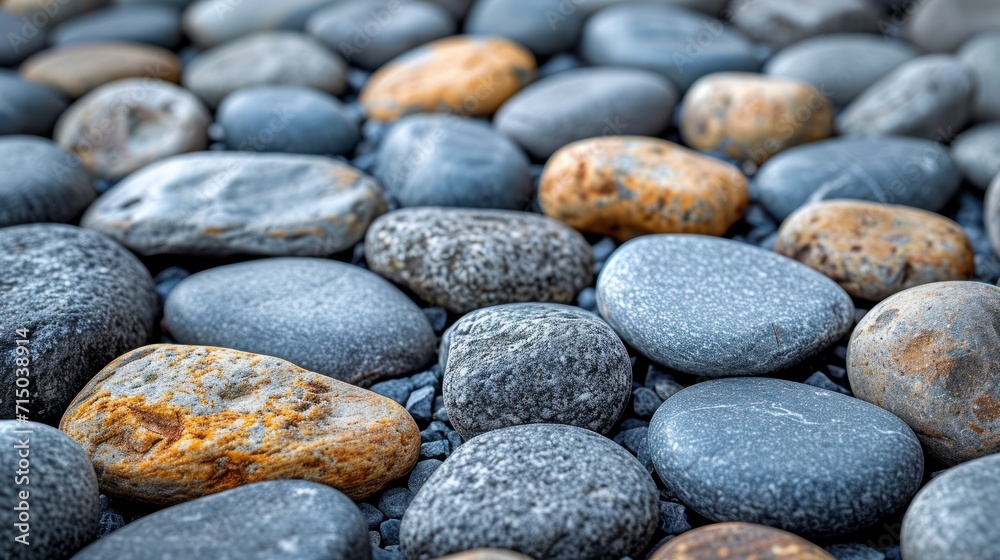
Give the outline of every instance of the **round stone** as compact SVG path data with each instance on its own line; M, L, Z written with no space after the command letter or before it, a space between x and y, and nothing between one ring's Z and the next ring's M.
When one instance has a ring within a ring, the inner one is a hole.
M359 101L366 112L372 119L393 120L410 113L431 112L449 112L471 117L492 115L500 105L535 77L536 63L531 53L515 43L498 37L453 36L430 43L407 52L388 63L373 74L360 93Z
M34 25L42 28L56 25L92 10L104 7L109 4L111 0L57 0L57 4L35 0L0 0L0 8L21 15Z
M950 152L951 157L956 165L967 180L979 189L986 190L993 178L1000 174L1000 122L992 122L979 125L969 129L959 135L952 145Z
M181 343L224 347L280 357L310 370L355 384L369 384L382 378L416 371L434 357L436 341L431 325L418 307L396 288L379 276L353 265L321 259L295 258L276 258L215 267L186 278L171 292L165 304L164 323L174 339Z
M522 210L530 201L533 189L528 159L518 146L484 122L455 116L425 114L404 117L394 124L379 147L374 175L401 206L441 206Z
M147 5L149 6L117 6L95 11L73 19L55 29L50 38L51 43L55 45L64 45L113 41L127 41L141 43L147 43L169 49L176 49L181 41L181 26L180 15L176 9L166 6Z
M475 2L465 21L464 30L468 34L486 36L501 36L523 45L540 57L548 56L564 51L572 50L576 46L585 18L584 11L577 9L567 9L561 0L480 0Z
M290 86L259 86L240 89L226 97L217 110L217 120L225 132L224 140L228 149L241 151L278 152L321 155L342 155L351 153L360 140L358 124L340 101L326 93L308 87Z
M17 14L4 10L0 10L0 36L7 40L0 41L0 66L16 66L26 58L46 47L47 43L47 37L45 29L40 28L29 21L22 20Z
M263 85L295 85L311 87L337 96L345 90L347 67L342 59L307 34L294 32L263 32L236 39L195 56L184 72L183 84L204 100L211 107L216 107L225 97L239 89Z
M833 104L817 89L809 84L795 80L749 73L716 73L704 77L695 82L685 97L680 119L679 133L688 146L701 151L717 151L737 160L751 160L759 165L778 152L798 145L829 137L833 131Z
M79 160L47 139L31 136L0 136L0 174L4 179L0 184L0 199L4 200L0 208L0 227L21 224L40 222L70 222L76 219L97 196L88 174Z
M228 557L252 560L266 560L278 555L304 560L356 560L369 558L370 547L364 518L350 499L334 489L312 482L300 480L283 480L251 484L161 510L137 520L95 542L76 556L77 560L102 560L110 558L139 558L149 556L153 550L156 555L169 558Z
M791 367L823 350L846 334L852 326L854 307L850 297L831 280L798 262L757 247L731 240L695 235L668 234L639 237L621 246L606 263L596 286L599 312L627 343L658 363L686 373L711 377L763 375Z
M958 224L942 216L927 211L901 206L845 200L819 202L802 207L784 221L778 233L774 248L775 252L797 260L833 279L853 297L878 302L898 292L918 285L951 280L971 280L975 273L974 252L970 240Z
M595 315L575 307L555 304L517 303L480 309L463 317L445 334L441 350L441 361L444 371L442 391L450 422L465 440L486 432L520 424L548 423L580 426L605 435L615 424L627 405L632 387L632 369L627 351L612 329Z
M836 560L818 546L791 533L770 527L748 523L729 522L706 525L684 533L670 540L663 546L654 551L649 560L832 560Z
M752 39L777 47L783 47L814 36L848 32L878 32L880 12L869 0L754 0L750 2L736 2L731 9L732 23Z
M697 384L672 395L656 412L648 429L652 461L662 481L687 505L712 521L738 521L767 525L803 535L830 536L857 531L904 506L920 486L923 472L923 454L917 437L900 419L873 405L838 393L795 382L769 378L718 379Z
M988 188L985 200L984 221L991 245L996 253L1000 256L1000 173L994 179Z
M994 32L979 35L965 43L957 55L960 60L976 76L976 84L974 118L979 121L991 121L1000 120L1000 33Z
M854 396L886 409L906 422L919 437L929 456L949 466L1000 451L1000 319L1000 288L979 282L942 282L920 286L894 295L873 308L855 328L848 347L847 370Z
M439 558L438 560L530 560L530 558L521 554L509 551L494 549L479 549L458 553Z
M500 548L551 560L591 560L641 555L658 524L658 492L652 480L640 463L623 448L594 432L571 426L536 424L496 430L471 439L456 450L431 476L414 499L403 518L400 534L401 547L407 559L425 560L478 548Z
M146 167L112 187L87 210L81 222L83 226L105 233L141 255L180 254L207 256L247 255L292 256L329 256L352 247L362 238L369 223L386 210L382 188L370 177L347 164L332 159L306 155L240 153L214 151L175 156Z
M67 106L66 101L59 95L47 87L24 80L13 73L7 74L0 71L0 135L14 135L21 134L51 137L55 123Z
M327 484L355 499L367 498L412 469L419 455L420 433L407 411L390 399L301 368L278 358L222 348L160 344L142 347L117 358L94 377L67 408L58 427L81 445L96 469L103 493L131 500L162 504L175 504L250 483L281 479L302 479Z
M978 34L1000 28L1000 12L993 0L924 0L919 3L915 3L907 10L909 15L905 23L905 36L922 50L937 52L954 52L965 42Z
M375 221L366 233L365 254L372 270L397 283L406 286L422 299L456 313L463 313L491 305L530 301L560 303L571 303L579 292L591 282L593 265L590 245L579 233L557 221L536 214L499 210L432 208L405 209L392 212Z
M185 33L197 45L203 48L211 47L262 31L283 30L302 30L307 20L312 14L330 4L331 0L284 0L277 2L269 0L196 0L183 12L183 25Z
M621 136L585 139L563 147L550 158L543 171L539 186L539 201L545 213L583 231L599 233L624 240L651 233L695 233L721 236L742 217L748 203L746 180L737 168L667 141L647 137Z
M664 78L654 73L641 70L613 68L583 68L564 71L543 79L511 98L498 112L494 120L496 129L516 141L535 157L545 160L560 148L575 141L598 136L620 135L626 133L638 136L657 136L669 125L677 97L676 89Z

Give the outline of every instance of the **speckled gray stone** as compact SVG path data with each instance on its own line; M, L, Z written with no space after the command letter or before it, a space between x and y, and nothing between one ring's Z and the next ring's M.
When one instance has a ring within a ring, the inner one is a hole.
M4 72L0 68L0 135L10 135L23 134L43 136L50 136L58 118L67 107L66 101L59 95L47 87L21 79L17 74Z
M995 454L954 467L931 480L917 495L907 510L903 521L901 537L902 553L907 560L943 560L1000 558L1000 541L997 537L997 521L1000 517L1000 454Z
M617 68L582 68L564 71L543 79L526 87L509 99L498 111L494 119L495 129L516 141L535 157L545 160L560 148L574 141L597 136L616 135L657 136L669 125L677 99L677 89L660 75L644 70Z
M760 168L751 186L760 201L772 216L783 219L800 207L811 202L834 199L854 199L909 206L935 211L941 210L958 190L961 182L960 172L943 146L928 140L898 137L874 138L835 138L797 147L777 155Z
M472 439L456 450L423 485L404 516L400 533L401 547L407 559L426 560L477 548L501 548L548 560L593 560L626 556L639 557L658 525L658 492L648 473L626 450L594 432L571 426L535 424L495 430Z
M309 370L356 384L369 384L382 378L415 371L432 359L435 349L435 335L428 321L418 307L396 288L378 276L355 266L329 260L301 258L280 258L253 261L213 268L187 277L170 294L164 308L164 324L179 343L223 347L279 357Z
M243 254L282 256L328 256L351 247L363 236L368 224L386 209L383 190L372 178L347 164L328 158L306 155L240 153L216 151L181 155L156 162L131 175L101 196L85 213L81 225L111 236L139 254L148 255L171 253L208 256Z
M526 47L539 56L546 56L573 49L578 40L585 17L585 13L575 8L573 3L560 0L477 0L465 20L464 33L472 35L502 36Z
M50 140L38 137L13 135L0 137L0 197L0 227L35 222L69 222L75 220L97 196L89 175L80 161L73 155L57 146Z
M50 36L50 42L54 45L59 45L119 41L126 41L152 44L173 50L177 48L181 40L181 20L180 13L172 7L147 5L148 6L116 6L94 11L71 20L57 27Z
M738 521L767 525L809 536L829 536L847 533L871 525L906 504L922 483L923 454L915 434L899 419L877 407L854 398L803 384L771 378L711 380L685 389L668 399L654 415L649 432L652 461L661 479L687 505L715 522Z
M754 0L734 2L732 8L732 24L753 39L779 48L813 36L844 32L877 32L880 12L869 0Z
M1000 121L978 125L965 131L952 144L950 154L954 162L968 181L978 188L985 190L1000 171Z
M467 439L488 431L521 424L550 423L579 426L604 434L615 424L628 402L632 387L632 368L627 351L612 329L595 315L574 307L556 304L518 303L480 309L463 317L445 334L440 353L444 373L443 394L449 420L462 437Z
M281 557L309 560L368 560L371 556L365 519L351 500L333 488L314 482L298 480L282 480L250 484L174 506L143 517L98 540L75 556L75 560L105 560L111 558L126 558L138 560L174 558L198 558L264 560Z
M913 136L946 143L966 125L972 114L976 84L974 75L954 57L943 55L926 55L907 61L883 77L859 96L837 117L836 126L840 134L858 136L875 136L894 135Z
M976 85L974 119L981 121L989 121L1000 120L1000 32L992 32L979 35L965 43L957 54L959 60L969 68L976 77Z
M446 206L522 210L529 204L533 188L528 159L519 147L506 137L496 132L486 122L447 115L422 114L404 117L395 123L379 148L374 174L386 189L402 206Z
M795 261L757 247L732 240L696 235L671 234L643 236L624 244L612 255L600 274L597 286L599 311L626 342L660 364L687 373L712 377L760 375L788 368L820 352L846 334L852 325L854 308L851 298L832 280Z
M592 279L593 258L590 247L581 234L558 221L537 214L500 210L461 209L429 207L402 209L388 214L372 223L365 237L365 253L370 269L406 287L424 300L457 313L464 313L485 306L528 301L570 303Z
M18 329L28 329L31 386L30 418L45 421L57 420L71 400L94 374L119 355L146 343L152 332L157 303L155 288L150 274L132 254L105 236L73 226L54 224L32 224L0 228L0 401L12 404L0 411L0 418L14 418L15 378L17 352Z

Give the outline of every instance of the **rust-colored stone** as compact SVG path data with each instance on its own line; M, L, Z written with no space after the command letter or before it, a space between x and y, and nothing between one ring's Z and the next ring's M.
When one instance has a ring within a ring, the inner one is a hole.
M776 252L797 260L833 279L853 297L878 302L893 294L918 285L942 281L972 279L975 271L974 252L969 239L958 224L937 214L911 207L847 200L832 200L807 205L789 216L781 226L774 248Z
M518 553L505 550L495 549L478 549L449 555L445 557L440 557L436 560L531 560L530 557Z
M707 525L685 533L669 541L663 546L655 551L649 560L834 560L834 558L818 546L794 534L770 527L755 524L730 522Z
M124 78L146 78L178 83L180 76L180 62L175 54L163 48L143 44L123 42L110 42L50 48L34 55L22 64L20 73L26 80L42 84L57 90L72 98L78 98L101 85Z
M100 371L70 404L59 427L79 443L93 462L103 492L135 500L165 504L178 503L253 482L281 479L302 479L328 484L356 500L369 496L411 470L419 455L420 432L409 414L396 403L375 393L308 371L276 358L221 348L177 345L150 345L125 354Z
M744 214L748 201L746 180L737 168L664 140L633 136L613 136L582 140L561 148L548 160L540 181L539 198L545 213L580 230L613 236L621 241L651 233L695 233L721 236Z

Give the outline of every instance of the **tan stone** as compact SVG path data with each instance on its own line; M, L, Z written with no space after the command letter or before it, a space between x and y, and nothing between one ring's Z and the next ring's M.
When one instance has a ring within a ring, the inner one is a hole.
M765 526L746 523L719 523L701 527L683 534L669 541L663 546L655 551L649 560L836 560L816 545L791 533Z
M50 48L32 56L21 65L20 73L26 80L42 84L57 90L74 99L82 96L97 87L112 81L127 78L150 78L177 83L180 77L180 62L175 54L163 48L143 44L123 42L110 42Z
M496 549L478 549L449 555L445 557L439 557L438 560L531 560L530 557L514 552Z

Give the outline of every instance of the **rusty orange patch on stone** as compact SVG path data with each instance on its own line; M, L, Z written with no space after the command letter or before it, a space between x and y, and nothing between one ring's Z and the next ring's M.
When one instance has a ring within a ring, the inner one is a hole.
M816 545L791 533L769 527L747 523L736 523L731 522L707 525L685 533L669 541L653 553L649 560L834 560L832 556Z

